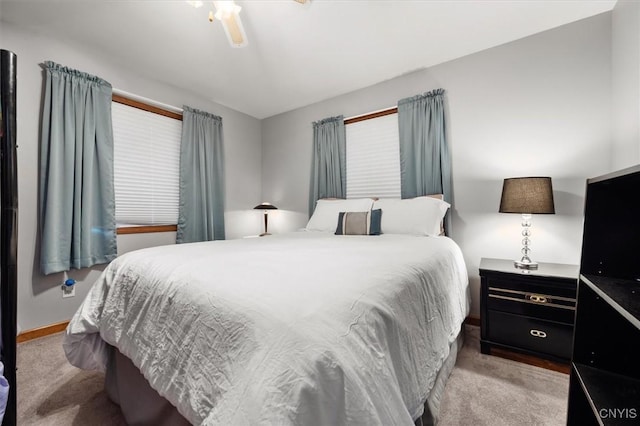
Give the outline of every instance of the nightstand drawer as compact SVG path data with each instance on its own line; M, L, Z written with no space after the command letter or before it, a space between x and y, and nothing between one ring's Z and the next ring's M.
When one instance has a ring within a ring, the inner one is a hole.
M571 355L573 326L569 325L501 312L490 310L488 312L490 326L487 337L491 341L556 356L561 358L570 359Z
M544 293L509 289L494 287L488 287L487 304L488 309L535 317L541 319L562 322L568 324L573 324L575 313L575 299L561 296L557 296Z
M577 280L556 279L550 283L549 279L542 280L538 277L529 276L520 274L513 274L513 276L505 277L491 277L487 279L487 287L504 289L506 291L523 292L535 294L554 296L558 298L557 300L564 299L570 299L574 307L576 300Z

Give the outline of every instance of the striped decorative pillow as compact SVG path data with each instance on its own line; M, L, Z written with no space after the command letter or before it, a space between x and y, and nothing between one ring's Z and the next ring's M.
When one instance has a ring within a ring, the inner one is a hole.
M335 235L381 235L381 225L382 209L377 209L366 212L339 212L338 223Z

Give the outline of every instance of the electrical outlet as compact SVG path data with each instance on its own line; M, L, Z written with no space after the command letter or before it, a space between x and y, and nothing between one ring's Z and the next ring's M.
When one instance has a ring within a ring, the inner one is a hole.
M69 286L63 285L62 288L62 296L63 298L74 297L75 295L75 285Z

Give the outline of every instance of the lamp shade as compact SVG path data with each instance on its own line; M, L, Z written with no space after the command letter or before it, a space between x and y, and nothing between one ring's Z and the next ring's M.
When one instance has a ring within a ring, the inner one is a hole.
M555 212L551 177L520 177L504 179L502 194L499 212L504 213L539 214L554 214Z
M277 207L276 206L271 204L272 203L264 202L254 207L254 209L262 210L266 210L277 209Z

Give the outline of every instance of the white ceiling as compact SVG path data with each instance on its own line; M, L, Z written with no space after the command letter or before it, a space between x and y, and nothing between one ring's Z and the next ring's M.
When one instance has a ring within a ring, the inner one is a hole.
M245 48L231 48L219 22L209 23L207 17L211 2L196 10L184 1L140 0L0 0L0 20L19 25L37 33L91 46L119 63L127 64L135 73L201 94L211 100L258 118L264 118L371 85L413 71L447 61L612 9L616 1L574 0L565 1L551 0L498 0L414 1L314 0L303 6L291 0L270 0L237 1L249 42Z

